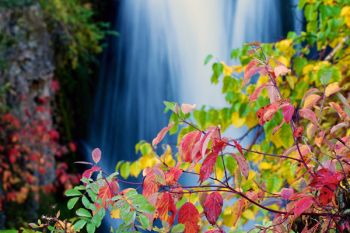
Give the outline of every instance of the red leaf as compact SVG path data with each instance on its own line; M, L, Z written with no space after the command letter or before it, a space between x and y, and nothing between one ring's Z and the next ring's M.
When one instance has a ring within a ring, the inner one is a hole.
M153 139L152 144L155 147L157 145L162 141L166 134L174 125L173 123L169 123L169 125L168 126L163 128L157 135L156 138Z
M311 186L317 188L322 188L323 186L327 186L329 187L334 186L334 187L338 185L343 178L343 174L339 172L333 172L326 168L321 168L323 169L318 170L309 186Z
M243 157L244 156L243 152L242 147L236 140L233 140L235 147L240 153Z
M101 170L101 168L97 166L93 166L93 167L89 169L84 171L82 175L82 177L87 178L87 179L91 178L91 177L93 173Z
M252 76L262 70L264 68L257 66L259 65L258 61L254 60L251 60L248 64L245 70L244 75L243 81L242 85L243 87L249 83Z
M162 221L166 221L171 225L173 225L174 220L176 213L176 206L175 206L173 198L170 193L166 192L160 194L156 203L156 208L158 215L158 216Z
M188 202L187 201L180 209L178 215L178 222L185 225L185 229L184 233L195 233L199 232L199 226L198 224L200 220L200 215L197 209L192 203Z
M224 233L226 232L221 229L211 229L213 230L209 230L204 233Z
M259 123L260 125L264 125L267 121L271 120L275 113L278 111L279 107L278 103L273 103L259 109L256 114L259 119Z
M207 148L210 140L213 138L219 138L217 134L218 134L218 129L216 127L212 127L212 129L211 127L201 141L200 152L201 150L201 156L204 157L206 153Z
M311 121L316 127L318 124L317 120L316 115L313 111L309 109L304 108L299 110L299 115L304 118Z
M199 179L200 183L201 183L210 177L210 176L213 171L214 166L216 162L218 155L219 154L214 153L210 153L205 159L200 169L200 174Z
M233 158L237 161L238 165L242 175L246 178L248 178L249 172L249 165L248 163L243 156L238 155L234 153L232 153Z
M218 192L211 192L207 197L204 204L204 211L205 215L208 220L210 224L214 225L216 222L218 218L221 213L223 204L223 199L220 193Z
M197 141L199 141L201 136L201 132L199 131L193 131L191 132L186 134L182 139L179 149L179 153L183 161L192 163L191 162L193 161L192 152L193 148Z
M294 210L294 218L296 218L298 217L308 209L311 207L314 202L313 197L311 197L307 196L295 202L293 212Z
M294 109L293 105L292 105L288 102L284 103L279 107L282 109L282 112L285 122L289 123L290 122L292 118L294 113Z
M183 171L180 169L176 167L174 167L170 169L165 175L165 180L168 185L173 185L177 183L179 179L182 174Z
M259 96L262 91L266 86L266 84L262 84L262 85L256 88L252 94L249 99L251 102L257 100Z
M92 156L93 160L96 164L100 161L101 157L101 150L99 148L95 148L92 152Z
M111 204L112 201L110 199L118 192L119 188L118 183L115 181L111 181L113 182L105 182L103 186L99 189L98 193L98 197L102 199L102 206L105 208L107 208L108 205Z

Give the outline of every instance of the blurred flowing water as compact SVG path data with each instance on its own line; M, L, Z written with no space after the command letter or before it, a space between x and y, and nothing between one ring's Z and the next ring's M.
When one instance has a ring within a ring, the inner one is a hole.
M269 42L281 39L293 25L292 0L121 0L116 3L114 29L121 35L108 38L108 46L104 54L101 64L100 79L97 88L96 100L92 116L90 132L87 142L91 148L100 147L103 152L102 167L109 172L113 172L116 164L120 160L133 160L137 158L134 149L135 144L142 139L150 141L154 138L158 131L167 124L167 117L163 112L163 100L191 103L220 107L226 106L220 86L210 85L211 68L202 64L208 53L230 64L229 57L231 49L241 46L244 42L255 41Z

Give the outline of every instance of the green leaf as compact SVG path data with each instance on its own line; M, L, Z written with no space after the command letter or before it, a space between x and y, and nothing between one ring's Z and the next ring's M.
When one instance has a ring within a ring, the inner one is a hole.
M79 199L79 197L73 197L75 198L71 198L67 203L67 207L69 210L73 209L75 205Z
M97 199L97 194L92 191L90 188L88 191L87 189L87 192L92 201L95 202Z
M82 219L78 221L74 224L74 230L78 232L79 231L85 226L86 222L86 220Z
M120 175L125 179L127 179L129 177L130 173L130 162L125 162L127 163L123 163L120 168Z
M139 214L137 217L137 218L141 225L144 229L148 229L150 227L150 223L148 217L142 214Z
M213 57L213 55L209 54L211 55L209 55L205 58L204 65L207 65Z
M170 110L174 112L176 112L176 105L178 105L174 102L171 102L165 101L163 102L166 107L165 111L166 113L169 109Z
M91 203L90 202L86 196L84 195L82 198L82 202L84 206L85 207L89 209L91 208L89 207L93 204Z
M345 109L344 107L344 110L350 118L350 107L349 103L348 103L346 98L340 93L339 92L336 94L337 96L341 101L344 105Z
M65 194L67 197L76 196L81 196L82 194L79 190L73 189L69 189L71 190L67 190L65 193Z
M87 227L86 228L88 233L94 233L96 229L95 225L91 223L87 224Z
M79 208L76 212L77 215L81 217L88 217L88 218L92 217L90 212L87 210L83 208Z
M185 228L184 224L178 224L174 226L173 227L171 231L171 233L180 233L184 232Z

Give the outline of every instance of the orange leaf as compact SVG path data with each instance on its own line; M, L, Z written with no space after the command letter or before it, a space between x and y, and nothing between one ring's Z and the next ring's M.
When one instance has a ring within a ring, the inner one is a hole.
M170 224L168 225L173 225L174 220L176 212L176 206L175 206L173 198L169 192L164 192L159 195L156 205L156 209L158 214L158 216L162 221L166 221Z

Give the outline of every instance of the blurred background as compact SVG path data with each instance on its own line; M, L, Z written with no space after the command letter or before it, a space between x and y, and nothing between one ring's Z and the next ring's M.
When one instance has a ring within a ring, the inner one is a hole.
M211 53L215 59L231 65L235 63L231 58L231 50L251 41L271 42L280 40L290 31L300 31L303 27L302 13L297 10L298 0L62 0L0 0L0 193L0 229L15 228L44 214L54 214L59 208L65 216L65 199L62 192L78 182L83 166L74 164L74 161L89 159L92 148L100 147L103 153L101 166L108 172L113 172L119 160L135 160L138 156L135 152L135 144L141 140L151 141L160 129L167 124L167 116L164 112L163 100L196 104L200 108L204 105L216 107L227 106L219 85L211 85L210 80L212 72L210 65L204 66L204 59Z

